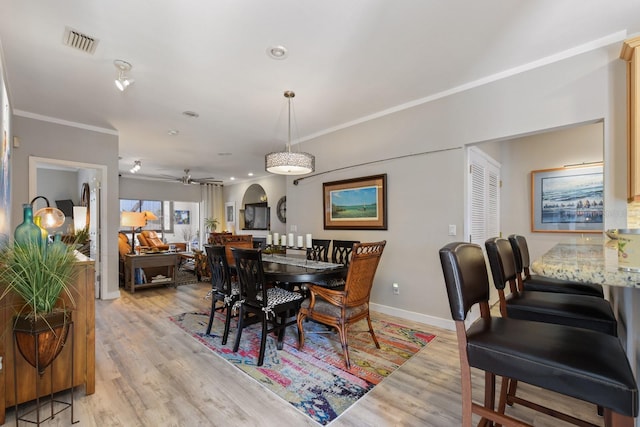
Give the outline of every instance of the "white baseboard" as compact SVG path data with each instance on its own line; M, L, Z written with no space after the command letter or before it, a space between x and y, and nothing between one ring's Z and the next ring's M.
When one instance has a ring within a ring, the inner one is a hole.
M104 295L102 295L101 299L104 300L109 300L116 299L120 297L120 290L118 290L114 292L109 292L108 294Z
M388 306L372 303L370 303L370 310L397 317L430 325L449 330L455 330L455 324L453 320L440 318L409 311Z

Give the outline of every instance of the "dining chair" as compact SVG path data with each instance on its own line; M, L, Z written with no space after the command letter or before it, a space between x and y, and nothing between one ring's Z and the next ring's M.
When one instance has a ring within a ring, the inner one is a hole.
M240 291L238 283L231 280L231 276L229 266L226 255L225 246L219 245L208 245L204 245L210 272L212 288L207 295L212 301L208 325L205 334L210 335L216 311L225 311L225 324L222 341L222 345L226 345L228 337L234 304L239 300ZM216 308L218 300L223 304Z
M286 327L295 323L295 319L288 322L288 317L293 317L297 314L303 298L301 294L276 287L269 287L265 280L262 262L261 249L250 249L232 248L237 273L240 285L241 300L237 332L233 351L237 353L243 328L260 321L262 328L258 365L263 366L267 334L277 331L278 337L277 349L282 349L282 342Z
M312 239L312 246L306 250L306 256L308 260L328 262L328 253L331 242L331 239Z
M350 262L353 248L353 245L361 242L354 240L333 240L332 253L331 262L336 263L342 264L348 266Z
M515 258L512 247L508 240L504 238L489 238L485 244L495 287L498 291L500 302L500 311L503 316L526 320L560 324L599 331L617 337L617 322L610 304L605 299L593 296L534 291L530 291L518 288ZM509 291L508 295L505 290Z
M310 298L302 302L297 318L299 337L299 350L304 347L304 332L303 323L306 318L336 328L339 333L347 370L351 367L348 350L347 333L350 326L363 319L367 320L369 331L376 347L380 348L372 326L369 310L369 299L376 271L387 241L381 241L372 243L354 243L351 262L348 269L344 290L330 289L322 286L310 284L308 288Z
M519 289L523 289L529 291L552 292L569 294L586 295L594 296L604 298L604 291L601 285L593 283L585 283L558 279L537 275L531 275L530 270L530 259L527 241L525 236L513 234L508 237L515 257L517 278Z
M489 302L489 279L482 249L479 245L456 241L445 246L439 252L452 317L455 323L461 370L462 427L471 427L473 414L480 416L483 425L531 426L507 414L505 405L495 406L495 376L503 377L499 400L505 400L507 379L524 382L548 390L596 404L604 408L605 427L632 427L638 412L638 391L636 382L620 340L613 336L582 328L502 317L492 317ZM588 426L594 425L553 409L520 397L513 402L577 425ZM484 404L476 403L472 396L472 368L485 372ZM471 307L480 306L480 317L467 328L466 321Z

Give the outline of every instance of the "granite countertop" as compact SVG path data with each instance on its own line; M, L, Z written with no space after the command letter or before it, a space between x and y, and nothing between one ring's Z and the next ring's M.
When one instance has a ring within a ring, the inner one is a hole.
M615 241L598 237L578 239L559 243L541 257L531 264L532 273L561 279L615 286L640 288L640 272L631 272L618 269L618 256L617 245Z

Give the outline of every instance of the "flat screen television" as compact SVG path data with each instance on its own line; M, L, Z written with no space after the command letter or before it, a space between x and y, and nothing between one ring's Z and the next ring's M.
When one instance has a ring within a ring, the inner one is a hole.
M245 204L244 214L245 224L244 229L253 230L268 230L270 226L270 209L265 201L264 202L256 203Z

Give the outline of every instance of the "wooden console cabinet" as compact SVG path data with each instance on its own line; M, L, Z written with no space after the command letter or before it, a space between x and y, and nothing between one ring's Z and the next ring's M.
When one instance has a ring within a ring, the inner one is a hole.
M640 50L640 37L635 37L625 41L621 51L620 58L627 62L627 103L628 107L627 112L628 176L628 192L627 197L629 202L640 201Z
M151 253L136 255L129 254L125 255L124 267L125 271L125 279L124 286L129 288L130 292L134 293L136 289L140 289L148 287L157 286L175 285L176 281L176 271L178 263L178 254L174 253L161 253L157 254ZM158 267L164 267L162 274L167 278L154 283L147 272L147 283L135 284L135 272L136 268L140 268L144 269Z
M87 395L95 393L95 262L83 255L78 254L77 270L78 274L72 294L75 302L75 308L72 313L73 327L73 350L71 346L71 335L68 336L65 347L40 379L40 395L45 396L51 393L51 388L55 393L72 387L69 371L72 350L74 358L73 387L83 386ZM3 398L5 404L0 406L0 424L4 424L6 408L15 406L14 366L16 367L19 384L17 401L21 403L36 399L35 385L37 372L16 350L16 360L13 356L13 332L14 304L18 302L18 297L8 296L0 301L0 330L2 334L0 340L0 354L2 361L0 372L0 394ZM65 306L72 307L71 303L65 296ZM53 369L53 379L51 380L50 369Z

